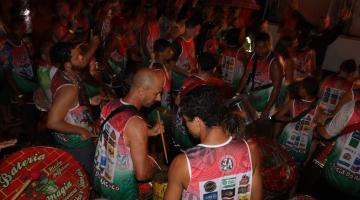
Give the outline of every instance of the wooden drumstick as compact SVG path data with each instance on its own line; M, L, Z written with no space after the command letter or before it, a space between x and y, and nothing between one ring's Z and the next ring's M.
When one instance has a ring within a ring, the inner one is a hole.
M15 200L19 198L24 190L29 186L32 181L39 179L41 174L39 173L41 172L33 172L32 174L31 172L30 178L26 180L22 186L15 194L12 198L11 200Z
M166 149L164 135L162 130L160 128L160 133L162 141L162 144L165 156L166 164L168 164L167 150ZM161 123L161 120L159 111L157 111L157 119L158 123Z

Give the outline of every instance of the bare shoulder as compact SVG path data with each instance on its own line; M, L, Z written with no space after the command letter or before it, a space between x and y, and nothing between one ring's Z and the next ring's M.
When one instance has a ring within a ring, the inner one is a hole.
M188 168L186 156L183 152L182 154L179 154L171 163L168 174L169 178L169 180L172 180L176 182L180 182L184 187L187 187L189 180Z
M128 137L139 136L147 136L147 125L145 121L141 118L137 116L132 116L127 123L125 131L126 135L128 135ZM128 133L130 134L127 134Z

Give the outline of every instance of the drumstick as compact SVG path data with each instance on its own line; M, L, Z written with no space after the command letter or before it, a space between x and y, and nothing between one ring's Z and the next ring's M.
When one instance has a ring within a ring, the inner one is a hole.
M31 172L30 178L26 180L22 186L15 194L12 198L11 200L15 200L19 198L24 190L25 190L32 181L39 179L41 174L39 173L41 172L33 172L32 174Z
M166 164L168 164L167 149L166 151L165 141L163 133L163 132L160 128L160 133L162 141L163 148L165 156ZM161 120L159 111L157 111L157 119L158 123L161 123Z

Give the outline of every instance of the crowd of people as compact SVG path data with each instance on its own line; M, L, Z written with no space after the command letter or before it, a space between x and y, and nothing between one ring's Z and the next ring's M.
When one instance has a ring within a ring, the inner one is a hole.
M201 0L153 1L131 1L115 0L81 1L58 0L53 2L54 16L51 30L39 46L33 46L26 32L26 25L19 6L14 4L11 13L11 23L0 22L0 77L2 85L0 92L0 149L15 145L19 148L35 145L53 146L69 152L84 168L89 178L93 198L122 199L134 199L145 198L139 189L139 184L150 181L156 173L168 173L167 189L161 198L169 200L178 199L296 199L297 195L310 195L320 199L336 198L353 199L360 197L360 84L359 67L353 58L345 59L339 67L339 72L328 76L322 76L322 66L327 48L340 34L346 21L351 18L351 12L344 10L339 21L332 27L328 16L321 19L321 27L316 27L308 23L295 6L291 6L278 29L279 39L274 46L267 22L259 11L231 6L217 6ZM159 135L165 135L164 150Z

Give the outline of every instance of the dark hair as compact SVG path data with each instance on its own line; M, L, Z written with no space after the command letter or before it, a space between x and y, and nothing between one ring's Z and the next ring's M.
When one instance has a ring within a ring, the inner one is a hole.
M206 52L204 53L199 55L197 59L200 69L204 71L209 71L213 70L216 66L217 65L217 61L215 57L211 54Z
M284 36L279 39L275 47L275 52L282 54L284 57L285 58L289 58L290 56L288 50L288 48L292 46L294 43L296 39L296 38L288 36Z
M230 111L225 115L223 120L222 123L222 127L234 137L236 138L243 139L245 136L245 131L246 125L244 119L241 115L239 111Z
M167 48L172 47L171 41L170 43L168 40L160 38L161 39L156 40L154 43L153 49L156 53L165 51Z
M201 19L197 18L199 17L194 16L190 18L185 22L185 26L188 30L188 28L194 28L199 25L201 25Z
M63 42L59 42L57 43L51 47L50 52L50 57L51 63L55 65L61 69L63 69L65 63L70 61L71 57L71 51L75 46L74 44L70 43Z
M226 35L225 40L228 45L241 45L241 43L239 39L240 34L242 30L239 28L234 28L227 31Z
M256 34L255 39L255 43L258 42L270 42L271 38L269 34L264 32L260 32Z
M204 122L207 127L220 126L223 119L225 110L223 104L224 106L223 100L220 95L215 88L211 86L203 85L204 86L199 86L195 88L183 96L181 99L180 107L182 114L192 120L196 117L198 117Z
M340 68L340 70L345 72L347 73L351 73L356 71L356 63L354 59L347 59L349 60L345 60L341 63Z
M306 90L307 94L313 97L316 97L318 94L319 85L319 81L314 77L310 76L308 76L300 82L300 86L304 89Z

